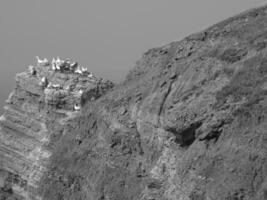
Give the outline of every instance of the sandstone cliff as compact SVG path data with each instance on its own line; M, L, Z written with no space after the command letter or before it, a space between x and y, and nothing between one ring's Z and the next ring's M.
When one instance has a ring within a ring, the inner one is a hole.
M28 83L34 82L30 77L18 76L17 81L19 86L10 98L6 113L2 118L1 143L1 166L4 170L2 177L13 178L20 180L6 191L28 195L30 199L52 199L126 200L267 200L267 97L267 6L246 12L215 25L202 32L191 35L181 41L171 43L165 46L148 50L129 73L123 82L99 98L92 101L86 96L81 112L74 115L60 112L69 106L50 107L40 98L44 94Z

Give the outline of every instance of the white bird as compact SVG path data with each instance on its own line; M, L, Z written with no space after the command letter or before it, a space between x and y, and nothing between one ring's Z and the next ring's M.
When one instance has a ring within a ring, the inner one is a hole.
M92 73L90 72L87 77L89 78L93 78L94 77Z
M56 69L59 70L60 70L62 65L64 62L64 60L61 60L57 55L57 58L55 62L56 62Z
M70 64L70 68L73 70L75 70L78 66L78 62L74 62Z
M52 84L52 88L56 89L60 89L61 87L61 85L59 84Z
M78 111L82 108L76 103L74 106L74 110L77 111Z
M83 94L83 90L81 89L77 92L81 95Z
M61 67L57 62L55 66L56 68L56 70L60 70L61 68Z
M56 61L54 57L52 60L52 70L54 70L55 72L56 68Z
M50 88L48 89L52 88L52 83L50 81L47 86L47 88Z
M81 74L83 73L80 68L79 66L78 66L74 73Z
M83 73L84 73L88 71L89 70L85 67L81 67L82 74Z
M56 64L55 68L56 66L56 70L60 70L61 68L61 66L57 64Z
M60 56L57 56L56 61L56 63L61 63L62 62L60 58L58 57Z
M43 61L38 57L40 56L36 56L37 62L37 63L41 63Z
M48 83L48 81L46 77L42 77L40 85L44 87L47 87Z
M42 77L41 82L44 83L45 83L47 79L45 78L47 77Z
M29 71L31 75L35 75L36 73L36 68L35 70L34 66L30 65L29 67Z
M37 55L36 57L38 66L39 65L44 66L48 66L49 64L49 62L47 58L44 58L42 61Z

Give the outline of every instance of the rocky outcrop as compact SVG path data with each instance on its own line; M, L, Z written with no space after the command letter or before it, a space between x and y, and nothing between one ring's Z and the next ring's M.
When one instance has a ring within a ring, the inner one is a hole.
M81 112L65 122L66 115L57 113L62 109L61 94L43 101L42 105L55 107L54 98L61 102L55 113L48 109L40 109L48 112L50 124L46 126L49 133L54 133L49 138L48 152L41 150L35 163L46 163L30 173L39 172L36 192L27 192L35 197L52 200L64 199L113 200L252 200L262 200L267 198L267 163L266 159L267 121L267 59L266 31L267 23L267 6L246 12L215 25L202 32L191 35L181 41L171 43L162 47L152 49L145 53L129 73L124 81L109 92L97 99L83 104ZM11 102L22 106L26 98L21 94ZM9 173L20 160L14 161L16 153L10 162ZM34 133L38 132L32 121L27 120L28 126L35 129ZM33 87L31 101L36 98L36 93ZM27 103L28 107L37 105L33 103ZM24 179L31 183L34 179ZM33 120L39 119L33 114ZM60 127L58 121L64 122ZM17 185L11 189L16 191ZM68 110L68 105L62 106ZM42 143L39 147L45 149ZM21 145L15 144L13 148Z
M16 76L16 87L9 97L5 108L5 112L0 121L0 194L0 199L4 199L8 196L13 196L14 199L42 199L37 190L42 176L46 170L51 156L52 145L51 140L63 134L63 127L67 124L69 120L77 115L79 111L74 109L75 103L79 107L90 101L97 99L114 86L111 82L96 78L92 78L66 71L60 72L56 72L49 66L35 66L35 74L30 71L21 73ZM47 79L46 85L41 81Z
M267 55L266 42L267 8L263 7L243 13L213 26L202 32L191 35L179 42L174 42L162 47L152 49L145 53L123 82L111 92L83 108L83 112L65 129L66 134L55 142L55 148L51 157L52 161L47 175L42 182L44 199L143 200L220 200L240 199L262 200L267 198L266 125L266 107Z

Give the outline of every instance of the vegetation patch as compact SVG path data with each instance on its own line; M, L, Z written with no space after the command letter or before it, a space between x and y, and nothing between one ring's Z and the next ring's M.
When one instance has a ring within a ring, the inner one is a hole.
M246 98L249 101L255 101L255 98L261 96L262 91L261 86L265 79L264 76L266 75L267 71L267 59L258 56L253 58L252 58L244 62L244 65L242 69L235 74L229 84L222 89L222 90L218 92L216 96L217 100L217 102L216 106L220 106L223 105L230 96L236 101L240 101L242 98Z

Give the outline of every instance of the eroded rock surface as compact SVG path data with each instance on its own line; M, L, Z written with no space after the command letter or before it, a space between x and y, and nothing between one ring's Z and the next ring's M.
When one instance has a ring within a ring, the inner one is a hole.
M16 87L9 97L5 108L5 112L0 121L0 172L0 199L6 199L7 197L15 199L42 199L37 190L42 176L46 170L51 154L52 140L63 134L63 127L67 124L69 120L78 115L79 111L73 109L75 104L83 106L88 101L97 99L114 86L111 82L96 78L92 79L81 75L68 72L56 72L52 70L50 66L35 66L36 73L32 75L29 71L16 75ZM45 88L42 82L44 76L51 86ZM59 86L58 88L52 86Z
M48 155L50 162L46 165L44 174L40 175L37 193L41 198L51 200L55 199L121 200L267 200L267 107L267 31L267 6L246 12L215 25L202 32L190 36L181 41L171 43L165 46L149 50L137 63L136 67L130 71L125 80L111 91L94 101L86 102L82 108L82 112L60 127L52 123L55 137L50 138ZM48 156L39 157L40 162L45 161ZM60 118L54 116L53 121ZM38 119L34 114L34 120Z

